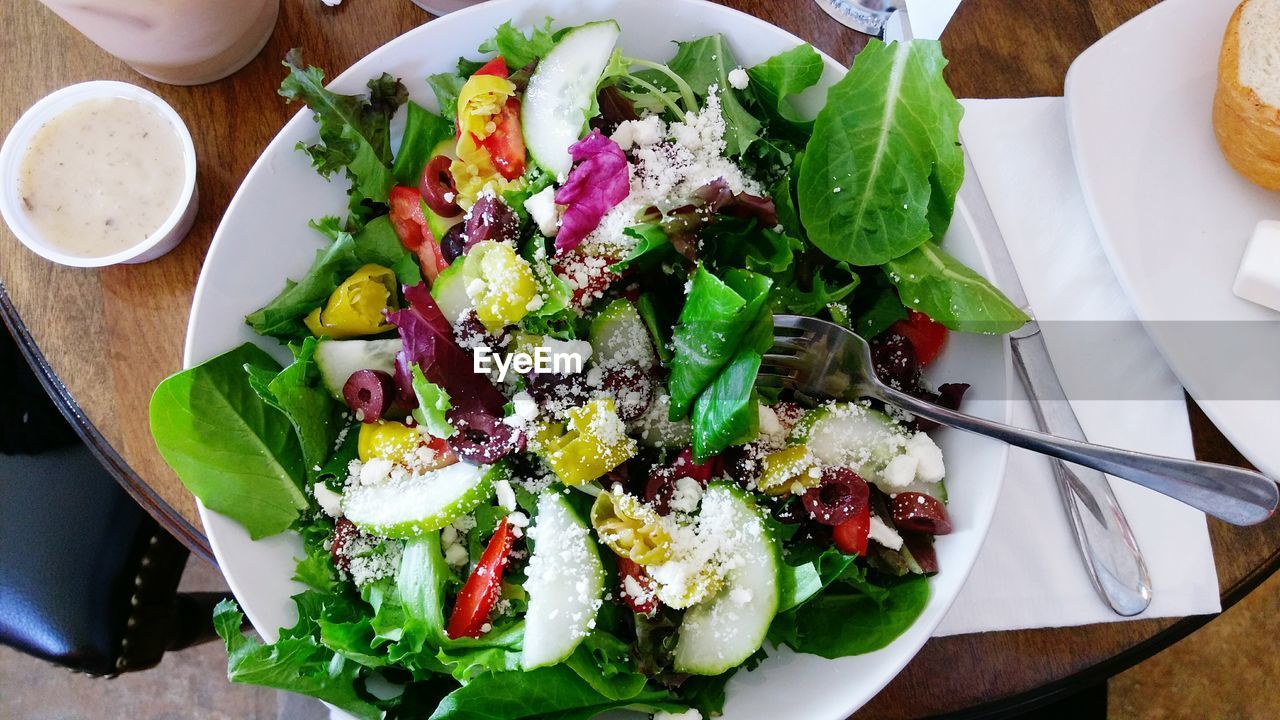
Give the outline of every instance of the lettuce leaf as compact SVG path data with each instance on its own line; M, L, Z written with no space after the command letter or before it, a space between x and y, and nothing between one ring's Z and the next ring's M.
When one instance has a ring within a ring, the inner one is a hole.
M208 507L239 522L255 540L286 530L309 504L302 488L306 475L299 439L287 415L262 400L250 385L247 367L274 375L282 369L269 354L249 342L166 379L154 391L150 405L151 432L162 456L189 490Z
M898 289L898 294L904 304L923 313L952 330L964 332L1001 334L1013 331L1028 322L1029 318L988 281L931 242L927 242L909 253L886 264L885 272Z
M922 40L887 45L873 39L857 57L849 73L829 89L825 107L817 116L799 176L798 191L800 215L810 240L830 257L859 266L880 265L905 254L933 237L942 237L950 221L956 194L963 178L963 153L958 142L958 129L963 110L942 78L946 62L936 41Z
M446 414L452 406L448 393L438 386L425 378L419 365L413 364L411 369L413 389L419 405L411 412L418 423L424 426L433 437L449 438L457 431L446 419Z
M453 122L410 101L407 106L405 129L391 171L396 184L417 187L423 170L432 157L432 153L441 142L454 137Z
M363 265L373 263L392 269L402 285L415 285L421 282L421 274L415 257L400 243L388 218L383 216L371 221L356 235L340 230L336 218L326 218L313 223L313 227L334 239L330 246L319 251L310 269L299 282L286 281L285 289L265 306L246 317L246 321L257 333L286 340L299 340L311 335L302 320L312 310L323 305L342 282Z
M822 58L810 44L803 44L772 57L752 67L747 70L750 80L749 86L761 105L775 118L807 133L812 130L813 120L805 117L790 103L789 96L797 94L817 84L822 77L824 66Z
M318 340L308 337L299 345L289 346L295 361L276 375L262 367L246 365L250 385L261 399L284 414L289 420L299 440L303 463L308 479L313 481L331 455L340 427L337 404L324 386L318 368L313 359Z
M305 694L325 701L360 718L380 718L383 714L379 708L360 697L356 689L362 666L320 644L306 632L284 633L275 644L266 645L241 633L244 618L234 601L224 600L215 607L213 619L216 631L224 641L228 655L228 678L234 682L252 684ZM311 614L299 601L299 628L306 624Z
M552 18L546 17L541 26L534 26L527 37L508 20L497 28L495 36L482 43L478 48L479 52L501 55L511 71L519 70L547 54L555 46L556 34L551 30Z
M684 79L700 99L705 99L712 85L716 86L726 127L725 136L727 157L741 155L760 137L762 124L745 106L741 93L746 92L734 89L728 80L728 74L739 66L730 47L722 35L716 34L678 44L678 52L667 64L669 68ZM656 81L661 84L661 77L652 77Z

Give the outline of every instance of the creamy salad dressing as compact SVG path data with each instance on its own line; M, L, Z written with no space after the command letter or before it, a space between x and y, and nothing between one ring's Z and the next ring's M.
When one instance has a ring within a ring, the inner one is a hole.
M36 132L23 159L19 175L19 190L26 214L45 241L66 253L84 257L99 257L113 254L138 244L159 229L179 201L184 179L184 155L176 129L157 111L141 103L123 98L85 100L50 120Z

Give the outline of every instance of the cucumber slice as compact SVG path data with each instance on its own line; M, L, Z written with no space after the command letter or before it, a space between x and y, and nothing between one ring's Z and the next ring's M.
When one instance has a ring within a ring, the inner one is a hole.
M365 369L376 370L394 374L395 355L404 347L399 338L380 340L323 340L318 343L314 357L326 388L336 399L343 400L343 387L354 372Z
M649 370L656 366L657 360L648 331L637 309L629 300L621 298L613 301L600 312L590 325L589 340L593 350L593 361L600 365L633 365Z
M580 138L587 122L586 112L595 96L599 80L610 59L620 33L619 25L613 21L601 21L586 24L568 31L538 64L529 81L521 109L523 135L528 152L536 163L562 182L573 164L567 149Z
M825 406L811 411L803 417L792 431L791 441L806 443L814 457L823 464L851 467L868 482L878 482L885 467L893 458L903 453L909 435L899 424L887 415L858 403L844 403Z
M547 490L538 499L536 523L529 533L535 545L528 566L525 587L529 597L523 646L522 666L525 670L556 664L567 658L590 632L602 602L604 590L604 571L596 545L587 527L574 511L562 493Z
M381 537L398 538L415 538L423 533L441 529L493 497L495 481L507 476L505 465L479 466L464 462L457 463L419 475L409 475L401 479L389 479L378 483L349 487L343 496L342 507L345 516L360 529Z
M466 311L475 306L466 290L467 284L473 280L475 276L467 272L465 258L460 258L443 270L432 284L431 293L445 318L451 323L455 323Z
M674 656L674 667L678 672L701 675L716 675L738 666L760 649L777 611L780 597L779 573L782 561L779 546L766 525L756 504L746 492L734 485L717 483L710 486L702 500L700 521L713 523L713 536L727 538L724 548L734 554L723 587L715 597L688 610L683 617Z

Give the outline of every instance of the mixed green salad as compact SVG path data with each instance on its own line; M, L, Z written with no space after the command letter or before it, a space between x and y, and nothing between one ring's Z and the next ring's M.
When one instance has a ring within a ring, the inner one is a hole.
M454 71L428 77L435 98L410 98L400 80L383 74L359 97L327 91L322 73L291 52L280 94L313 110L320 139L300 146L326 178L342 170L351 185L347 212L311 223L329 242L306 272L245 320L257 333L286 343L294 358L286 368L250 343L165 380L151 400L151 429L164 457L204 505L241 523L254 539L296 531L306 549L294 572L298 621L269 645L246 636L235 603L220 604L214 619L228 650L230 679L312 695L361 718L588 718L619 707L685 719L719 714L729 678L779 646L834 659L884 647L913 623L928 599L927 575L938 571L932 537L949 532L943 458L924 422L866 402L807 407L754 383L778 312L825 317L872 338L877 371L902 389L955 407L967 385L926 386L920 371L942 351L949 331L1007 332L1027 320L997 290L940 248L964 169L957 133L962 110L941 78L945 62L936 42L870 43L813 119L798 110L793 97L820 82L824 60L806 44L745 68L719 34L679 44L667 62L625 56L612 20L556 29L550 20L526 33L507 22ZM405 117L397 146L391 120Z

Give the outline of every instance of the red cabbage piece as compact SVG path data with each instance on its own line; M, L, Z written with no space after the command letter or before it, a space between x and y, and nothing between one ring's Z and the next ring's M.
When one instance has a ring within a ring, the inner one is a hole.
M406 308L389 314L388 320L397 327L403 342L403 348L397 356L395 379L400 401L408 408L417 407L416 395L413 391L410 370L413 363L418 364L427 380L443 388L449 395L455 412L482 412L498 418L502 418L507 400L492 384L486 375L474 372L474 363L471 354L459 346L455 340L452 327L435 302L425 284L405 288Z
M596 229L604 215L629 195L629 177L626 156L617 144L594 129L589 135L569 148L573 160L576 164L570 172L566 183L557 190L554 199L557 204L567 206L555 242L556 252L565 252L578 246L589 233Z

